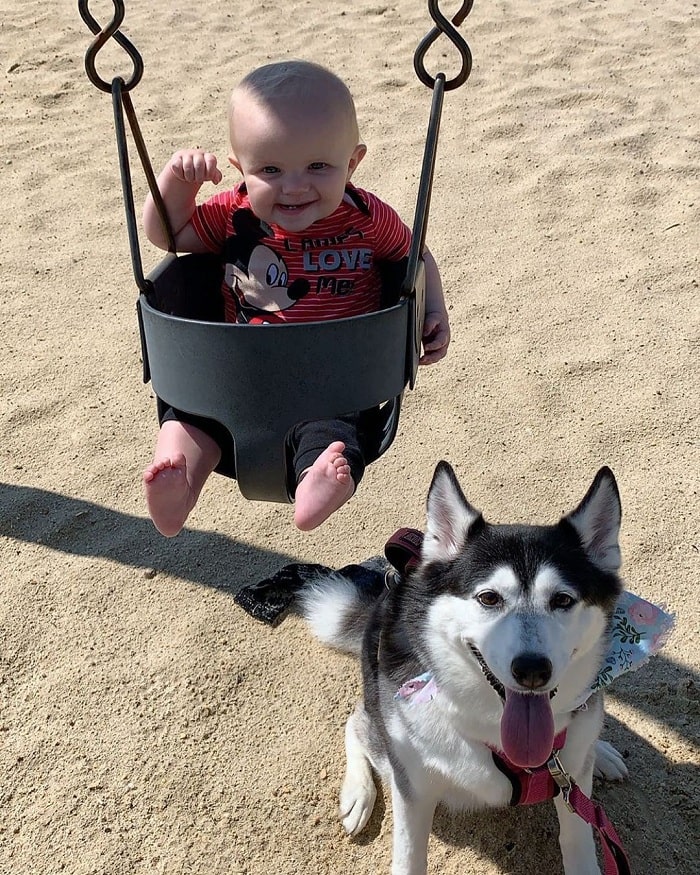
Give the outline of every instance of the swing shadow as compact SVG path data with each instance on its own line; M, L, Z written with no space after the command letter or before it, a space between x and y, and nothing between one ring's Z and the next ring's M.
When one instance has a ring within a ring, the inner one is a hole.
M0 535L18 542L40 545L69 555L106 558L141 571L151 568L197 584L234 594L243 587L264 578L284 565L294 561L294 557L278 552L255 547L213 531L198 531L186 528L177 539L165 539L157 534L150 520L52 491L0 482Z

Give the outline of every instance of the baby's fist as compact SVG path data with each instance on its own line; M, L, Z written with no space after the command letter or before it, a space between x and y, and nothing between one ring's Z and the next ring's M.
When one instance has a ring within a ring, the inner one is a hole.
M217 165L217 160L215 155L200 149L190 149L177 151L170 160L170 169L177 178L185 182L202 184L207 181L216 184L222 181L222 174Z

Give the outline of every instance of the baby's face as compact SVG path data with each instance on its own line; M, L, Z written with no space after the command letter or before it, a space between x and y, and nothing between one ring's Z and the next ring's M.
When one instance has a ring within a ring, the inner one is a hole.
M253 212L263 221L277 225L290 232L302 232L315 222L332 214L341 203L346 183L365 152L365 146L357 144L356 130L340 116L323 118L311 108L294 113L277 114L259 106L250 97L237 102L231 124L233 162L243 174Z

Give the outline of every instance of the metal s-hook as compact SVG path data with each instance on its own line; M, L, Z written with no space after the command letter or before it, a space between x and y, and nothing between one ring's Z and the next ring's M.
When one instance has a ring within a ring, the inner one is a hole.
M414 67L416 74L422 83L430 88L434 88L437 76L443 75L439 73L433 78L427 71L424 64L425 55L441 34L445 34L456 48L461 56L462 65L458 74L451 79L444 79L444 90L449 91L461 86L468 78L471 72L472 64L472 57L469 45L453 24L459 26L471 11L473 4L473 0L465 0L451 21L444 16L440 10L437 0L428 0L428 9L431 16L436 25L419 44L414 55Z
M120 90L127 92L134 88L140 81L144 71L143 61L138 51L128 39L118 30L124 18L125 9L123 0L113 0L114 16L112 21L103 29L90 12L88 8L88 0L79 0L78 6L81 18L96 37L85 54L85 69L88 77L94 86L105 93L111 93L113 89L112 83L106 81L99 76L96 70L95 63L96 55L109 39L113 38L127 53L133 64L133 71L129 79L123 82Z

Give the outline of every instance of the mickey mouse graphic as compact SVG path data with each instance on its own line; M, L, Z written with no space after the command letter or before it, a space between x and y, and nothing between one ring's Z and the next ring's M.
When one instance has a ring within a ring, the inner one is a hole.
M253 324L277 323L283 321L277 313L290 308L311 290L308 279L300 278L289 283L288 271L285 261L275 252L260 241L272 235L272 230L247 208L241 208L232 215L232 222L235 234L226 241L224 248L225 284L234 301L237 321Z

